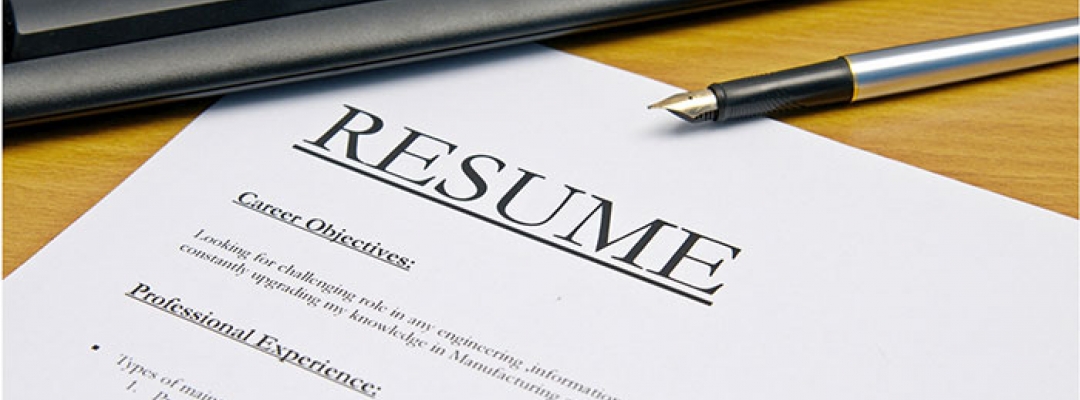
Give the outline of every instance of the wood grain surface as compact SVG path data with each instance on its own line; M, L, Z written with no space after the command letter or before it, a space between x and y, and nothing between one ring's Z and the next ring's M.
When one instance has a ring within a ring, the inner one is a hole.
M1078 183L1078 73L1075 61L967 83L781 118L785 122L829 138L1022 201L1076 218ZM1073 17L1078 16L1076 1L1054 0L1036 3L999 0L964 0L945 2L934 0L840 1L788 1L746 6L620 28L584 33L547 42L550 46L687 89L702 87L712 82L830 59L836 56L897 45ZM3 184L3 272L7 275L100 200L212 102L206 99L4 131ZM118 240L138 232L116 232Z

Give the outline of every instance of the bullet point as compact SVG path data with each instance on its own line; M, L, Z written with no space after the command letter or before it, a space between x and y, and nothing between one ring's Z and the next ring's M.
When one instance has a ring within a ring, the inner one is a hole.
M91 350L96 351L100 349L100 346L97 344L95 344L91 346Z

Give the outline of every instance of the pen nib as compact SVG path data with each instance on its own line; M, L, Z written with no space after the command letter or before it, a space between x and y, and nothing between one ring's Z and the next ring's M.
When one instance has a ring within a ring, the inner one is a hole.
M685 120L691 122L698 122L708 120L715 120L718 109L717 101L715 96L711 90L705 89L677 94L664 99L648 106L648 109L664 109Z

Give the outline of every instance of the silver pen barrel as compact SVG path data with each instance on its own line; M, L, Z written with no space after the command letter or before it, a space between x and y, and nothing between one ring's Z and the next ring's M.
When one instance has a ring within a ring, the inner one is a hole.
M851 101L861 100L966 80L1077 58L1077 46L1080 39L1080 26L1076 18L1041 24L916 44L844 56L850 65L855 85L855 92Z

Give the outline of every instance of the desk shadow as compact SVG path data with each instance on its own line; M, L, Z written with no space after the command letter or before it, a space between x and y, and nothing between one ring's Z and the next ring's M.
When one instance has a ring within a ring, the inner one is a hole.
M3 129L3 149L7 149L39 142L60 140L71 137L120 131L137 131L152 124L158 125L165 121L176 124L177 132L216 101L218 98L205 98L190 100L112 110L90 114L7 128Z
M750 118L720 123L709 121L694 123L679 121L673 121L671 129L663 131L660 134L667 136L680 137L684 137L702 135L722 135L727 133L740 131L745 129L745 126L761 119L759 118Z

